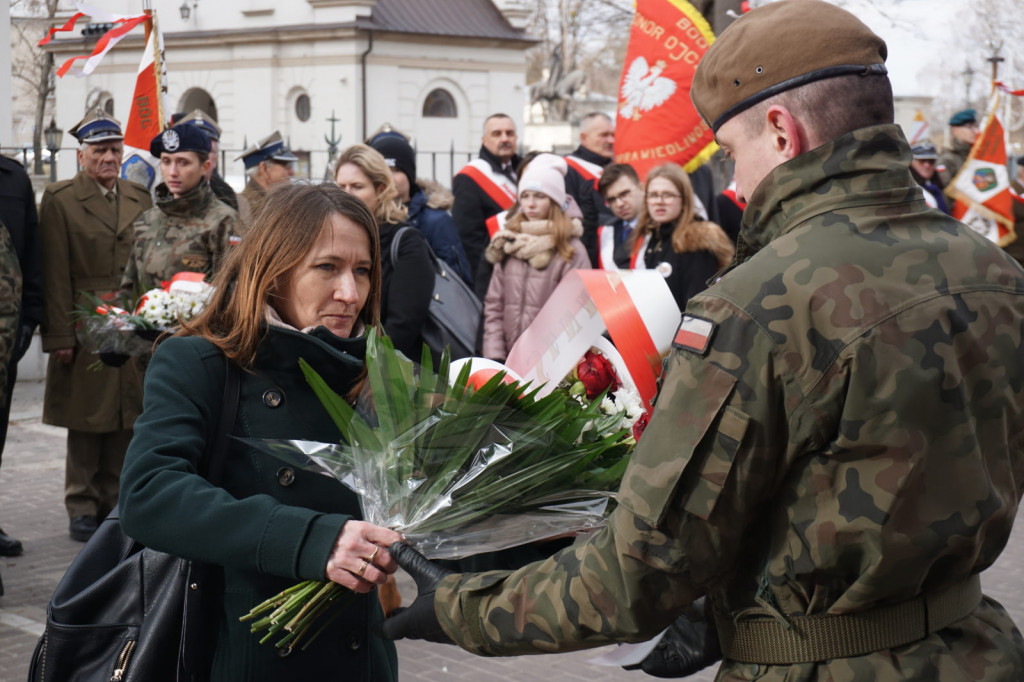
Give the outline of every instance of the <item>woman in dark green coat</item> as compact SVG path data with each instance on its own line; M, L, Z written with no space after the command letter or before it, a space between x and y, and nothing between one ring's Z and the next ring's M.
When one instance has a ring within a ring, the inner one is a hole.
M369 625L382 617L375 589L397 568L386 548L400 537L396 532L360 521L358 497L335 480L290 466L238 439L295 439L336 442L340 434L302 377L297 361L304 358L341 395L354 396L364 376L365 329L378 324L381 268L379 240L374 219L361 201L333 186L288 186L275 192L248 236L231 255L215 281L216 292L207 310L158 347L146 374L143 415L138 419L122 473L120 511L124 530L148 547L224 568L224 590L216 613L210 615L218 632L211 680L332 680L387 681L398 678L394 645L371 634ZM262 646L239 617L260 602L301 579L332 580L358 593L353 603L307 648L282 657L269 643ZM242 369L238 409L220 486L211 485L193 466L214 436L224 395L225 356Z

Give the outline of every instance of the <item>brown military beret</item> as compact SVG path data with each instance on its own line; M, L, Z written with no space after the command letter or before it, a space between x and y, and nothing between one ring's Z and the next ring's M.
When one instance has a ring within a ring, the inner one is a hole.
M819 80L848 74L885 75L886 43L852 14L823 0L781 0L754 9L738 19L714 42L698 65L691 89L691 98L697 110L715 132L733 116L779 93Z

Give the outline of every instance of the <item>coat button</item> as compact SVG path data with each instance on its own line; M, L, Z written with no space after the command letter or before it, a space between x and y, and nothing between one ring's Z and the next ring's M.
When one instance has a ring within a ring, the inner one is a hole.
M281 467L276 474L279 485L287 487L293 484L295 479L294 471L289 467Z
M350 649L354 651L360 648L362 642L357 634L352 634L350 640L349 645Z
M269 389L263 393L262 399L264 404L268 407L273 408L280 406L283 401L283 396L281 392L275 389Z

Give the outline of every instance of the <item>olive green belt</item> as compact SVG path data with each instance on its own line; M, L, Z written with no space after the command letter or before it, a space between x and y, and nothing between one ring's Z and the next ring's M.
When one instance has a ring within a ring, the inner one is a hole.
M933 595L922 595L897 604L877 607L863 612L786 617L787 624L768 615L733 619L717 613L715 619L725 659L745 663L776 665L815 662L863 655L912 643L952 624L970 614L980 603L982 596L979 576L975 575L958 585Z

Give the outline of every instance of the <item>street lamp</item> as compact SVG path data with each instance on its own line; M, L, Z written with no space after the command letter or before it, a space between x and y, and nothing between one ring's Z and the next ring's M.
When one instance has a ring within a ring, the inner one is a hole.
M56 182L56 159L60 146L60 142L64 131L57 126L54 119L51 118L50 124L44 131L46 142L46 146L50 153L50 182Z
M336 135L335 126L341 120L336 117L335 110L332 110L332 116L326 120L331 123L331 131L329 136L325 135L325 140L328 145L328 162L325 174L325 179L329 180L333 179L331 175L333 163L341 140L341 134Z
M970 96L973 79L976 72L969 64L967 64L964 71L960 74L964 80L965 86L965 105L970 108L970 102L971 96Z
M198 0L192 0L191 7L188 0L183 0L182 4L179 8L179 12L182 20L187 21L189 20L193 11L197 10Z

